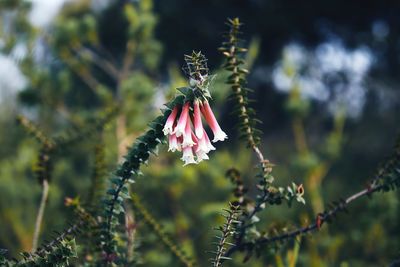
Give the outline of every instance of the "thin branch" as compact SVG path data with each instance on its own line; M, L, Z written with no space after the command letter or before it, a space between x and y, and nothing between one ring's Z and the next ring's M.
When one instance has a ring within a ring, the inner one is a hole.
M170 110L162 110L163 115L159 116L151 122L151 129L141 136L137 138L137 140L126 155L124 163L122 163L115 173L116 177L112 179L113 186L107 190L107 195L104 203L106 212L100 214L105 223L103 225L103 229L100 236L102 240L102 249L105 254L104 260L107 264L115 260L115 244L110 244L114 239L114 225L119 222L117 218L115 223L113 219L115 215L124 212L123 208L120 206L123 200L129 198L127 194L128 189L127 184L135 181L131 178L134 174L136 175L140 174L140 166L148 161L150 155L165 138L162 128L170 113ZM183 101L183 98L177 98L172 102Z
M186 258L184 254L169 238L161 229L161 227L156 221L149 213L146 209L140 202L139 197L135 194L131 194L131 198L133 201L134 206L141 215L147 224L148 224L152 227L154 231L168 248L169 248L171 252L175 254L175 255L184 265L188 267L192 267L194 265L193 261L190 260Z
M35 137L36 140L45 147L49 149L53 149L54 148L54 144L52 140L46 137L46 135L38 128L39 127L21 115L17 115L17 121L25 128L28 133Z
M85 47L80 45L81 46L76 46L72 47L73 51L74 51L79 55L82 57L86 55L85 54L89 55L92 62L94 64L106 72L110 76L115 79L118 79L119 75L119 73L117 69L112 63L105 59L100 56L93 51Z
M263 194L258 204L254 207L252 211L246 219L248 221L250 221L255 214L260 210L262 204L267 200L269 195L269 191L264 190Z
M42 255L48 251L53 247L57 245L57 243L58 243L67 238L68 236L73 234L79 231L79 228L85 224L85 220L81 220L77 223L72 225L66 230L52 241L45 245L43 248L36 252L37 255Z
M59 57L73 72L79 76L84 83L86 83L89 88L94 92L96 92L98 87L102 84L96 80L87 70L80 70L75 67L70 61L72 57L70 51L66 50L65 49L65 53L61 53L60 52ZM45 31L41 31L45 40L46 40L49 45L50 45L52 41L52 37Z
M298 229L287 234L276 236L269 238L262 238L257 240L256 243L264 243L287 239L312 230L319 228L322 224L339 211L344 209L348 204L359 198L373 193L381 189L386 185L381 185L370 189L371 190L365 189L349 197L343 202L342 202L322 217L320 217L320 221L305 227ZM397 179L393 179L388 182L388 184L392 184L397 181Z
M122 86L124 81L128 75L130 69L132 65L134 60L134 56L135 46L133 40L129 40L126 45L126 49L123 62L123 65L121 69L115 73L115 78L117 82L116 93L116 100L117 104L122 105L123 103ZM118 142L118 160L121 161L123 160L123 155L126 154L127 146L125 142L127 134L126 123L126 118L125 114L120 114L117 119L116 130L116 134ZM126 256L128 260L133 253L136 230L134 220L134 211L125 209L126 210L125 217L126 227L127 247L128 252ZM127 204L123 203L124 207Z
M339 211L344 209L347 205L356 200L364 196L369 195L382 189L388 185L392 184L397 183L399 178L393 178L384 184L378 186L378 181L382 179L384 174L386 174L389 169L398 158L400 155L400 151L396 151L396 153L392 159L386 162L385 166L380 170L374 180L373 184L368 188L358 192L348 197L346 200L342 201L337 205L322 216L319 215L316 222L305 227L297 229L291 232L280 235L270 237L260 238L253 242L249 242L238 244L234 247L232 247L223 255L227 257L236 251L244 248L250 246L284 240L289 239L316 229L320 229L323 223L333 216Z
M49 186L47 179L43 179L43 187L42 196L38 213L36 220L35 228L34 233L32 244L31 253L33 253L35 252L37 248L40 231L41 225L42 220L48 196Z
M123 81L126 77L128 73L128 72L132 65L134 60L134 53L136 48L134 40L130 40L127 42L125 56L124 55L124 60L121 72L120 73L120 80Z
M248 69L241 68L240 65L243 64L237 54L248 50L237 46L238 38L239 30L242 24L240 23L238 18L229 21L230 31L228 35L228 45L221 49L226 50L223 54L227 57L227 62L226 69L232 71L233 81L231 86L235 96L234 98L237 102L237 107L239 107L239 111L238 118L239 118L241 131L245 133L249 146L256 155L261 167L262 173L268 175L272 173L272 165L264 156L259 147L258 137L255 134L254 120L253 122L250 117L250 112L247 107L247 91L244 87L241 81L242 75L249 73ZM268 198L270 191L267 187L265 187L261 199L246 219L249 220L260 210L261 206ZM245 233L241 232L239 240Z
M254 134L254 130L251 124L250 119L249 112L246 107L246 91L242 87L240 81L241 73L248 73L248 70L239 67L240 63L237 58L236 53L240 50L248 50L237 47L237 37L241 23L233 19L229 36L229 51L224 52L228 59L228 63L234 66L232 70L234 77L234 83L232 84L232 88L236 94L236 99L240 107L240 111L239 118L243 118L244 130L247 136L248 143L256 155L263 169L263 170L267 169L268 160L266 160L259 147L257 144L258 143Z
M134 214L132 210L127 209L126 205L124 202L125 214L125 225L127 242L126 247L127 247L126 251L127 251L126 255L126 259L129 261L129 260L132 256L134 251L135 237L137 229L137 224L135 220Z
M70 58L68 56L64 55L59 55L60 59L62 59L65 64L78 76L79 76L84 83L95 93L101 84L94 76L92 76L88 70L84 69L79 70L70 62Z
M134 60L134 53L136 48L134 40L129 40L126 45L126 49L124 57L123 62L122 68L119 71L119 75L117 79L117 87L116 98L118 105L119 103L120 105L123 100L122 91L121 89L123 81L125 80L129 73L129 69L132 67Z
M228 216L226 216L226 222L224 223L224 227L222 231L222 236L218 238L220 239L218 244L217 247L217 251L215 259L212 266L216 267L221 265L222 261L228 259L228 258L223 255L224 253L225 248L224 246L228 237L231 235L231 229L230 231L233 222L235 218L235 214L240 206L233 206L230 202L230 209L224 211L228 212Z

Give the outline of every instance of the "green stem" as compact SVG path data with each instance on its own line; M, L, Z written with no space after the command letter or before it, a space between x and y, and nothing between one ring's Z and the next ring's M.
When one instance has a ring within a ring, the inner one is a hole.
M291 232L276 236L259 238L251 242L241 243L234 247L232 247L223 255L228 257L236 251L245 249L252 246L273 242L286 240L306 233L310 231L318 229L319 230L323 223L330 219L340 211L345 209L347 205L356 200L364 196L369 196L376 192L383 190L389 190L386 188L390 188L390 185L395 185L400 186L400 181L399 183L400 176L389 179L382 184L378 186L378 181L382 180L384 176L389 175L394 173L389 170L392 168L396 169L399 165L400 155L400 149L396 147L396 153L393 155L391 160L387 161L384 167L379 171L374 180L374 183L368 188L360 191L352 195L345 200L341 201L334 207L325 213L318 216L319 218L315 223L295 230Z
M43 185L42 196L38 213L36 220L35 228L34 233L32 244L31 253L33 253L35 252L37 248L40 231L41 224L45 208L48 196L49 186L48 181L45 179L43 179Z
M137 195L131 193L131 197L133 201L133 203L136 209L141 215L145 221L150 226L163 242L170 250L185 266L190 267L194 266L194 262L188 259L187 259L185 255L170 239L162 230L160 225L157 222L140 202L140 201Z

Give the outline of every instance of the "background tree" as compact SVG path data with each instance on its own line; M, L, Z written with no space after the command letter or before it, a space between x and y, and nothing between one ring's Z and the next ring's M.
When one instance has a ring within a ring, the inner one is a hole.
M31 251L37 215L43 192L43 176L50 184L37 246L54 239L51 230L60 231L86 214L97 214L95 205L110 185L109 177L122 161L127 149L159 113L158 109L176 93L175 88L187 85L181 66L184 55L199 49L209 58L208 65L217 78L212 86L213 107L229 137L229 143L218 144L209 161L183 168L178 156L161 147L156 160L151 155L151 166L142 168L143 176L131 187L135 201L125 201L124 241L128 245L126 260L146 266L167 266L190 265L192 260L202 267L210 264L204 251L215 250L211 228L226 221L217 213L241 195L251 206L257 194L254 165L259 161L237 138L236 118L227 99L232 89L225 82L231 73L220 68L225 59L218 49L224 39L226 17L240 16L244 22L242 38L248 40L240 45L250 49L244 56L248 86L254 90L247 97L258 101L251 103L261 121L261 150L273 164L274 186L285 188L293 182L304 185L306 206L293 203L291 210L282 205L268 207L268 212L257 212L253 236L276 235L312 222L330 201L347 196L361 189L373 177L379 162L390 155L399 128L398 51L398 2L364 3L361 9L358 2L319 1L297 4L287 1L204 1L200 4L188 1L105 1L104 6L94 1L72 1L65 4L50 25L37 27L29 17L32 2L7 0L0 3L2 57L15 63L21 73L13 82L0 82L2 96L0 123L3 130L0 136L0 246L9 249L9 255L17 257L19 251ZM349 208L351 215L339 215L329 227L323 226L318 234L281 244L263 251L259 257L238 253L231 255L235 260L224 262L228 266L295 266L366 266L387 265L399 257L399 192L395 191L358 202ZM92 263L102 257L98 246L91 246L97 237L77 235L78 259L72 259L72 264ZM24 84L16 100L9 94L17 83ZM223 176L233 166L241 172L240 176ZM17 125L14 120L20 113L25 117ZM27 130L34 134L38 142L28 136ZM362 105L353 106L357 99L362 99ZM2 77L13 69L7 67ZM63 244L73 250L73 244Z

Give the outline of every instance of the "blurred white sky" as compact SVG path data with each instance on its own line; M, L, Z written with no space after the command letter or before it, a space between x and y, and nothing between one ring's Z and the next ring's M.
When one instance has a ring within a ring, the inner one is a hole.
M22 45L17 45L14 49L10 56L0 55L0 102L6 102L10 104L14 101L14 97L19 90L23 89L26 85L26 80L17 67L12 57L17 60L23 57L25 53L25 47ZM53 21L63 4L68 0L31 0L33 7L29 17L31 23L38 27L42 28L48 26Z
M30 0L33 4L33 8L30 14L30 19L31 23L38 27L44 27L51 23L51 22L55 17L63 5L67 0Z
M313 50L307 50L300 44L290 43L283 49L289 60L300 69L304 67L307 70L297 76L297 81L300 85L303 97L314 99L318 101L326 102L330 105L335 104L332 102L340 102L345 105L350 115L356 117L361 114L365 100L366 90L363 81L365 76L373 63L374 58L370 50L364 46L353 50L348 50L340 43L340 39L322 43ZM26 86L26 82L24 76L20 73L12 59L18 60L23 58L26 50L23 44L17 45L11 54L11 57L0 54L0 102L13 101L17 92ZM64 3L72 0L29 0L33 3L33 7L29 17L31 23L40 28L44 28L50 25L62 7ZM282 68L282 62L278 62L272 74L273 81L278 90L287 91L292 87L293 81L287 76ZM349 81L346 84L342 83L335 84L335 88L327 86L323 81L324 75L345 72ZM377 21L372 26L371 32L378 38L384 39L387 35L389 29L385 23L381 21ZM103 7L109 1L105 0L92 0L92 5L98 7Z
M364 80L374 60L372 52L366 47L359 47L353 50L346 49L342 44L339 39L319 44L315 49L309 50L305 48L300 44L294 43L288 45L283 48L283 53L288 63L296 68L297 75L294 79L288 76L285 72L284 62L280 61L273 70L272 77L274 84L278 90L287 92L291 90L296 82L299 86L302 97L316 100L328 104L328 109L334 113L338 106L346 107L345 108L349 117L355 118L361 115L366 99L366 94L367 90L364 84Z
M13 96L26 85L26 81L24 76L20 72L14 61L9 57L0 54L0 102L4 102L2 101L5 100L13 99ZM8 103L11 104L13 103Z

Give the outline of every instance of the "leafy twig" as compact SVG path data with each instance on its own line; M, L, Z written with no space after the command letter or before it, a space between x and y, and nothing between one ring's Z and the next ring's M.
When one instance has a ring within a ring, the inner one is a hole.
M169 248L171 252L175 254L176 256L185 266L190 267L194 266L194 264L192 260L187 259L187 258L184 254L169 238L161 229L161 227L157 222L150 214L146 209L141 203L137 195L131 193L131 197L133 201L134 206L136 209L141 215L145 221L154 231L168 248Z
M82 57L88 58L89 57L92 62L98 67L102 69L110 76L115 79L118 79L118 71L114 64L109 61L104 57L99 56L99 55L92 50L87 48L82 45L78 46L72 46L72 50Z
M89 190L88 196L87 203L92 212L94 213L94 207L96 207L98 201L104 193L105 181L104 175L105 173L104 150L104 143L100 140L95 146L95 160L91 178L91 186Z
M47 138L45 134L33 123L22 116L17 116L17 122L21 124L29 134L33 136L38 142L48 148L52 148L54 146L54 142L51 139Z
M84 224L85 226L85 221L83 220L81 220L76 223L72 225L64 231L57 236L53 241L49 242L36 252L35 254L40 255L38 256L45 254L46 252L51 250L51 248L57 246L57 244L64 240L68 238L68 236L73 235L79 232L81 230L79 230Z
M237 169L233 168L231 168L226 172L225 176L228 177L235 186L235 187L232 191L235 198L235 201L232 202L233 205L238 205L241 207L245 207L250 200L247 198L246 194L248 190L244 185L243 180L240 173Z
M265 243L282 240L290 238L307 232L311 230L319 229L325 221L327 221L338 212L345 209L346 206L355 200L359 198L373 193L381 190L385 188L386 186L394 184L399 183L399 178L389 180L386 184L374 187L369 190L365 189L347 198L344 202L340 202L337 206L330 210L324 215L322 217L319 215L315 223L305 227L296 230L289 233L269 238L262 238L257 240L256 243Z
M381 168L376 176L372 185L367 187L367 189L362 190L350 196L345 200L340 201L330 210L318 215L316 222L312 224L281 235L269 237L263 237L255 240L255 241L238 244L227 251L225 256L229 256L237 250L242 250L246 248L252 248L255 246L267 243L289 239L316 229L319 230L323 223L329 220L340 211L345 210L345 207L352 202L364 196L370 195L373 193L383 190L387 191L393 186L400 187L400 171L398 168L400 164L400 147L398 143L395 153L390 160L387 161L383 168ZM383 179L385 175L389 177L381 184L377 184Z
M230 258L224 255L225 249L226 251L225 244L227 244L227 238L232 235L235 231L231 229L233 225L233 224L238 223L235 216L238 211L239 207L240 206L235 206L230 203L229 202L230 208L231 209L223 209L229 214L227 215L223 215L226 219L226 221L223 226L219 230L221 231L222 235L216 237L220 240L217 244L217 249L215 259L213 262L213 266L216 267L221 265L223 259L224 260L229 260Z
M251 117L255 113L253 109L248 107L249 100L246 94L251 90L244 87L247 83L245 75L249 73L249 71L241 66L245 63L239 55L247 51L247 49L239 47L240 41L238 37L240 33L240 28L242 25L237 17L234 19L228 19L227 25L228 25L230 29L227 35L227 40L220 49L226 57L227 61L223 68L232 73L227 82L231 86L233 93L232 97L236 103L234 110L238 117L239 121L238 125L239 129L242 134L240 137L246 139L249 147L253 150L257 157L259 162L259 166L261 170L257 175L260 179L258 190L262 191L258 197L256 205L253 210L246 219L248 222L258 212L268 199L270 196L273 189L271 185L274 179L272 175L272 167L275 165L266 160L259 147L260 139L258 135L261 131L255 128L255 125L261 121ZM243 237L245 229L244 227L239 236L239 240Z
M241 66L245 62L238 55L247 51L245 48L238 47L239 40L238 37L242 23L240 23L238 18L232 19L234 20L228 19L227 25L231 28L227 35L228 41L223 43L224 47L219 48L227 58L227 62L224 66L225 69L232 72L232 74L226 83L230 84L233 92L233 98L236 102L235 111L237 113L239 120L239 128L242 133L242 138L246 138L249 146L255 153L264 171L266 171L269 161L264 158L264 156L259 148L259 139L258 134L261 132L254 126L261 121L250 117L255 113L253 109L247 107L249 100L246 94L250 91L248 88L244 88L246 81L244 75L249 73L249 71Z
M171 112L171 108L176 104L183 104L184 95L176 96L175 100L168 103L165 105L169 108L162 110L163 114L152 121L149 125L152 129L147 131L144 135L138 137L134 145L129 150L128 155L124 156L125 161L115 173L116 176L110 180L114 187L108 189L106 194L110 197L106 197L103 201L105 205L105 212L100 214L103 221L101 224L103 229L100 240L104 254L104 262L109 263L123 259L117 256L117 252L116 248L118 243L115 239L116 235L116 227L119 221L117 215L124 213L123 200L129 198L129 190L126 183L134 183L132 176L141 174L140 169L140 164L147 164L150 153L156 154L157 146L165 140L165 137L163 131L164 124Z

